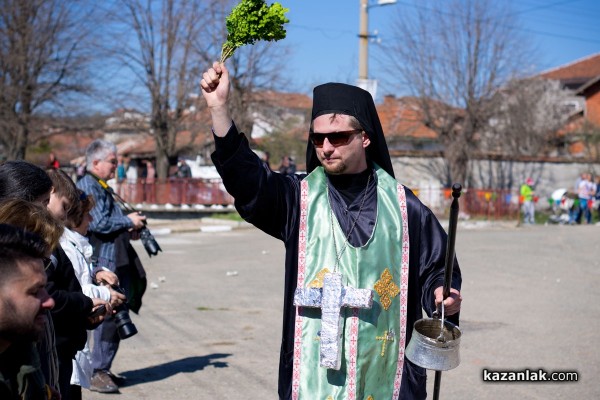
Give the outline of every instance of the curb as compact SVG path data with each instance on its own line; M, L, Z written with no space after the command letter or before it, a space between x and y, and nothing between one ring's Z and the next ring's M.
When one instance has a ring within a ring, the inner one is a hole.
M151 233L156 236L162 236L174 233L192 233L203 232L207 233L226 232L239 229L253 228L254 226L244 221L234 221L215 218L199 218L197 219L175 219L166 221L162 220L151 221L150 225L155 227L150 229Z

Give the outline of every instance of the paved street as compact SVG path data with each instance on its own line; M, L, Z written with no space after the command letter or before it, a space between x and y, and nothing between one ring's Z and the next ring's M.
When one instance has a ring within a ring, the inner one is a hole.
M471 399L567 399L600 398L600 352L598 344L600 340L600 226L478 227L459 225L457 253L463 273L463 292L461 362L460 367L442 374L440 398ZM140 315L131 316L140 332L123 342L112 371L128 378L119 395L102 395L84 390L84 400L243 399L276 399L282 300L284 251L281 243L252 228L218 232L173 233L156 237L164 252L150 259L137 242L137 248L148 272L149 286ZM484 383L481 378L483 368L499 370L543 369L547 371L578 371L579 383Z

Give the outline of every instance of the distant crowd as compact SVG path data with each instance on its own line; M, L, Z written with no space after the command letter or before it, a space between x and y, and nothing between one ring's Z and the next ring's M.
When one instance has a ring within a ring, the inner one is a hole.
M554 213L551 217L552 222L574 225L583 223L590 224L593 222L593 213L596 212L598 221L600 221L600 175L594 176L588 172L583 172L577 178L572 188L563 190L556 196L560 197L550 199ZM531 224L535 223L535 211L534 204L537 199L534 188L534 180L531 178L527 178L520 188L520 199L523 223L527 224Z

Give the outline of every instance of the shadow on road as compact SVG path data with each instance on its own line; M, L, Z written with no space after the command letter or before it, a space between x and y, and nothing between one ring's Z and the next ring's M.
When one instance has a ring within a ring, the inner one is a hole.
M216 360L225 358L231 356L231 354L217 353L204 356L189 357L162 364L140 369L122 372L121 375L126 379L125 386L133 386L138 384L162 380L179 373L189 373L201 370L208 366L212 366L216 368L228 368L228 363Z

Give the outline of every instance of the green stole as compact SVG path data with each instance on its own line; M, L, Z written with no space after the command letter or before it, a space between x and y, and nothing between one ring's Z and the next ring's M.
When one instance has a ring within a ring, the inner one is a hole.
M319 366L319 354L320 308L297 307L295 330L292 399L346 400L378 400L398 398L404 360L408 279L408 228L404 187L382 169L375 164L377 179L377 218L372 236L364 246L358 248L346 243L345 236L331 210L327 193L327 180L322 167L318 167L301 182L301 206L298 269L298 288L320 287L325 268L332 273L336 262L333 237L339 253L346 245L338 264L338 272L342 273L343 285L355 288L374 290L372 309L342 308L342 362L340 370L327 369Z

